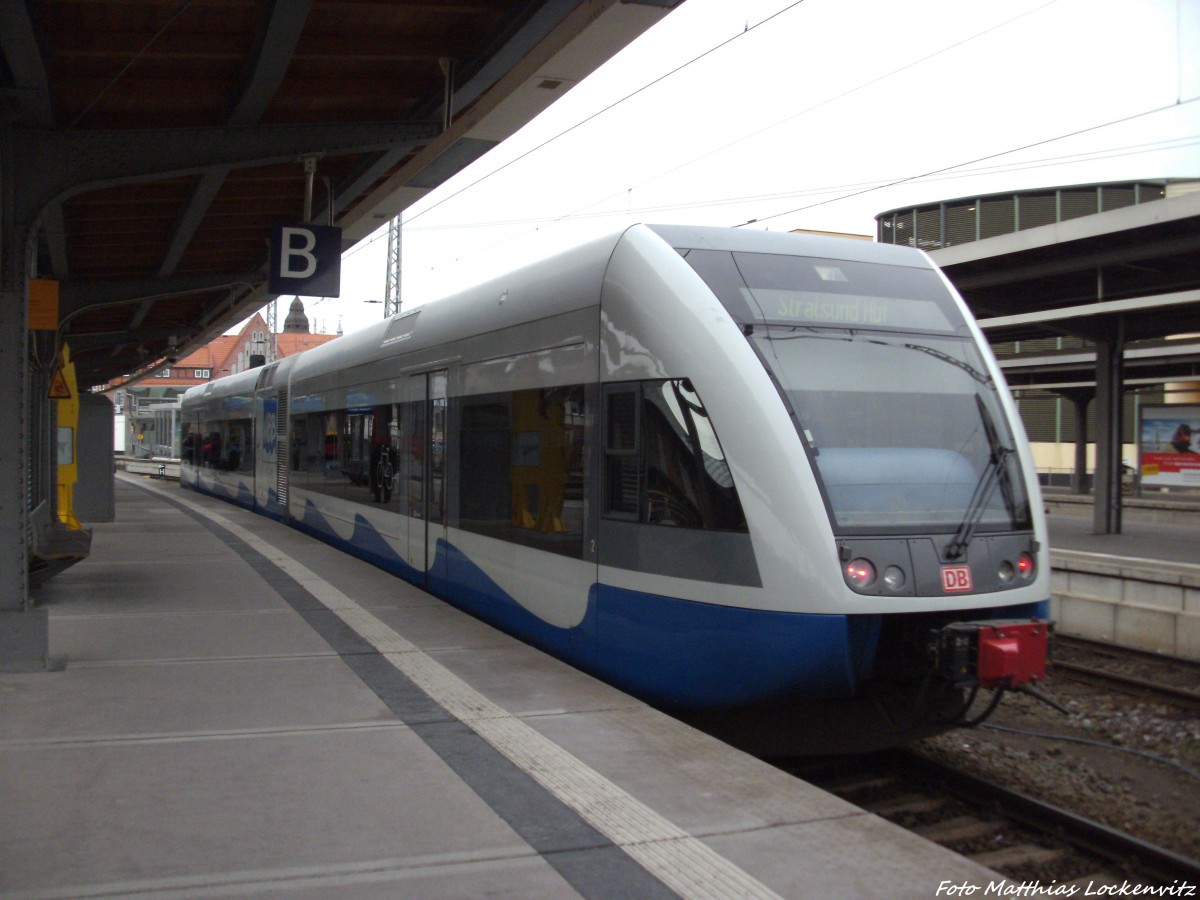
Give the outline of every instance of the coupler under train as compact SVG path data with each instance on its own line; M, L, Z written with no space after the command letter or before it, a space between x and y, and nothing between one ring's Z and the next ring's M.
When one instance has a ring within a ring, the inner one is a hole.
M928 652L936 673L953 686L1015 689L1022 685L1036 684L1045 680L1051 622L1035 620L992 620L953 623L931 632Z

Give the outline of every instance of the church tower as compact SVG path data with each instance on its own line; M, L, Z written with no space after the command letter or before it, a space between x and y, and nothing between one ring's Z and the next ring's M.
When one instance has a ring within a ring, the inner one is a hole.
M291 304L288 314L284 322L283 333L309 333L309 321L305 313L302 301L297 295Z

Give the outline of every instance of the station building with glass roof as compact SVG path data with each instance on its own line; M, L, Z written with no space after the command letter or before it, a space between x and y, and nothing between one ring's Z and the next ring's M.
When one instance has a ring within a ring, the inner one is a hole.
M1047 378L1023 380L1017 372L1034 371L1043 361L1048 372L1060 360L1095 351L1095 342L1085 329L1056 328L1053 322L1035 335L1029 328L1018 339L1009 339L1014 329L987 329L987 318L1005 315L971 287L981 281L978 269L960 283L964 267L952 263L967 250L963 245L1000 237L994 244L1005 248L996 258L997 266L1009 269L1003 277L1013 292L1024 292L1044 309L1116 297L1155 293L1194 285L1200 262L1193 252L1153 259L1172 275L1160 284L1113 290L1119 276L1151 260L1102 259L1104 252L1089 244L1084 253L1094 258L1080 263L1077 275L1094 268L1095 292L1085 297L1078 283L1070 286L1047 279L1024 281L1020 269L1049 271L1051 266L1068 271L1072 233L1092 228L1085 223L1063 225L1088 216L1128 209L1200 192L1200 180L1146 179L992 193L905 206L876 215L876 241L919 248L932 254L980 319L1011 384L1043 476L1073 469L1071 445L1078 441L1081 418L1090 444L1095 442L1095 428L1086 406L1092 394L1088 374L1054 374ZM1122 456L1132 457L1140 406L1176 402L1194 403L1200 401L1200 385L1190 379L1177 381L1162 377L1142 380L1130 376L1122 386ZM1057 226L1064 242L1059 259L1049 262L1050 249L1020 250L1021 233L1046 226ZM1105 237L1109 246L1121 243L1119 227ZM1183 239L1174 235L1159 242L1173 246ZM1194 225L1188 226L1192 245L1197 242ZM1104 275L1108 274L1111 293L1105 291ZM1189 269L1180 281L1179 264ZM1140 214L1131 212L1114 218L1132 218ZM1148 209L1143 219L1155 218Z

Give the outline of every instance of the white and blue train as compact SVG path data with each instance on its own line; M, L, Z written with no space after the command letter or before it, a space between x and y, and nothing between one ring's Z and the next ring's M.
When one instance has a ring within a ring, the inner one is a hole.
M278 518L377 565L603 679L751 747L837 749L898 743L954 719L971 687L1017 687L1044 674L1049 584L1045 523L1027 440L995 360L959 295L922 252L901 247L805 235L697 227L636 226L292 357L190 389L185 396L182 484Z

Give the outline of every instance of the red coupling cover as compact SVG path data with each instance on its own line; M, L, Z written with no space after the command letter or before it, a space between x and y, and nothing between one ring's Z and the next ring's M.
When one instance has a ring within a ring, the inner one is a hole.
M978 637L977 676L982 687L992 687L1002 683L1008 686L1044 680L1048 650L1049 623L1036 621L1001 623L980 626Z

